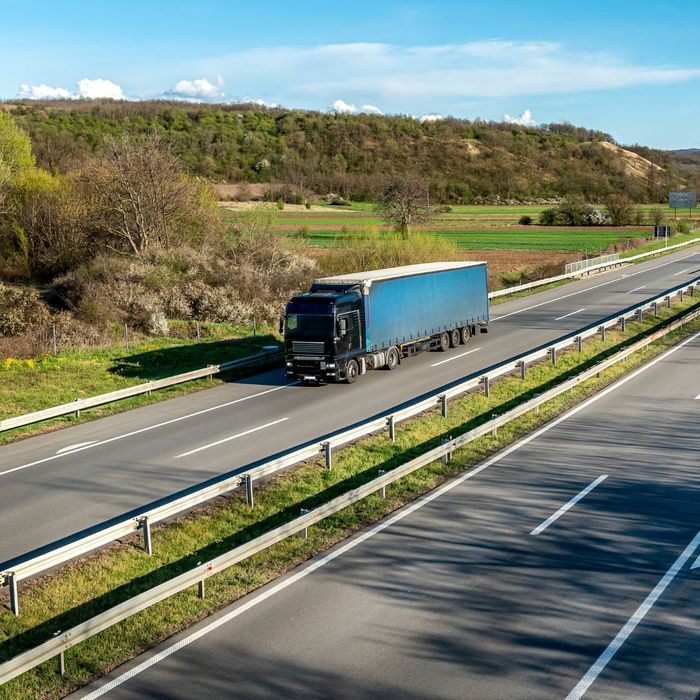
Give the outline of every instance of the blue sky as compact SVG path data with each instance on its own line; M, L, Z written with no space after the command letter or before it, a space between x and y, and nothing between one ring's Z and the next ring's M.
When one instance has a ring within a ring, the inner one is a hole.
M667 148L700 147L697 116L700 111L700 55L694 50L700 3L687 1L647 2L643 0L544 2L466 1L400 2L355 0L351 3L316 2L156 1L0 0L0 99L22 96L111 96L131 99L163 97L208 101L254 99L290 107L445 116L502 120L507 116L526 123L565 121L610 132L618 141Z

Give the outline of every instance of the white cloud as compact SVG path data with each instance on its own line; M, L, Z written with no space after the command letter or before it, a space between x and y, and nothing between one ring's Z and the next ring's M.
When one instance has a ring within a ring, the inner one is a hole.
M78 81L79 95L81 97L90 99L101 98L108 98L118 100L126 99L124 93L121 87L110 80L97 78L98 79L92 79L85 78Z
M505 113L502 120L506 123L528 127L532 127L536 126L536 122L533 118L530 110L526 109L519 116L515 117L511 116Z
M611 53L573 51L560 44L540 41L512 41L495 39L458 44L406 47L380 43L329 44L312 47L263 47L244 50L198 62L197 69L209 74L235 75L237 83L244 93L253 93L263 86L272 99L283 104L296 104L312 108L334 101L341 75L345 100L335 100L333 107L337 112L349 113L351 107L364 103L390 105L393 113L417 113L425 103L439 106L444 112L460 109L470 100L575 93L686 81L700 77L700 67L672 67L639 63Z
M349 114L353 114L357 113L357 109L355 105L346 103L343 99L338 99L333 102L332 106L333 110L337 113L343 114L344 113Z
M206 78L202 78L191 80L184 79L179 81L168 91L163 95L179 99L183 99L193 101L213 101L222 99L224 95L222 90L224 83L223 79L218 75L215 85Z
M61 87L54 87L43 84L35 85L21 84L17 97L25 99L83 99L108 98L121 100L126 98L121 87L110 80L102 79L91 79L85 78L78 81L78 92L73 92Z
M53 87L42 84L37 85L21 84L17 97L24 99L35 99L39 100L46 99L69 99L75 96L69 91L60 87Z
M436 114L424 114L418 119L421 123L438 121L443 119L442 115Z
M383 113L378 106L370 104L364 104L361 108L357 108L354 104L350 104L341 99L338 99L333 102L332 109L339 114L360 114L383 115Z
M383 116L383 113L376 105L366 104L362 106L360 113Z

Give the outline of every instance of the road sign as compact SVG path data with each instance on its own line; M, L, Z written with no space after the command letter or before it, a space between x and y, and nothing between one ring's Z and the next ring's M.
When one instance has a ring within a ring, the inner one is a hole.
M683 208L695 208L697 205L697 192L669 192L669 207L674 209Z
M654 226L654 238L666 238L672 236L672 227L664 225L665 226Z

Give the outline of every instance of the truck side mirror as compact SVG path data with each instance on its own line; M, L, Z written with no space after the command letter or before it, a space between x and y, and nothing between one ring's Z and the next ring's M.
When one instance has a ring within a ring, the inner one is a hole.
M347 318L340 318L338 321L338 325L339 333L340 337L344 337L347 333L348 329L348 323Z
M279 321L279 333L280 335L284 335L285 327L285 319L284 315L281 315Z

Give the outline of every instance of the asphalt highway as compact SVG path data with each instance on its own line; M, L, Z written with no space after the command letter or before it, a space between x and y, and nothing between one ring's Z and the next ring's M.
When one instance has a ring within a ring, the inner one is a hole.
M700 432L700 334L495 458L471 478L460 477L275 582L122 667L74 697L94 699L104 694L113 700L196 698L472 698L476 699L579 698L697 698L700 685L699 597L700 593Z
M237 469L381 413L450 382L539 345L700 275L700 247L694 247L638 265L620 269L493 307L490 332L473 337L468 344L444 353L426 353L407 360L394 372L370 372L353 385L303 386L288 383L280 369L214 388L0 447L0 563L220 474Z

